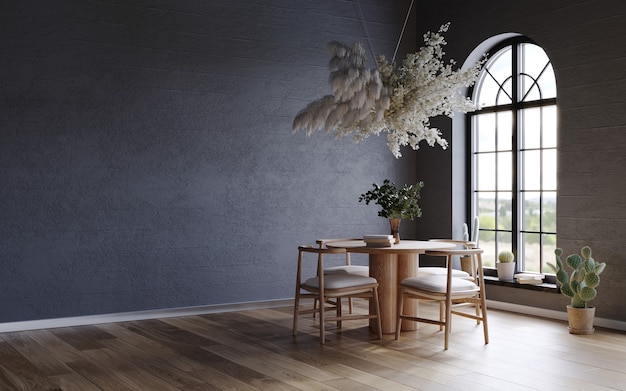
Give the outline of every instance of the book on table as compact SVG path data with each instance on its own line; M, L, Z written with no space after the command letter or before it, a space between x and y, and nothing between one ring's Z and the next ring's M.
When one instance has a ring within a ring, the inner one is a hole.
M368 247L390 247L394 244L394 239L393 235L364 235L363 238L364 241Z

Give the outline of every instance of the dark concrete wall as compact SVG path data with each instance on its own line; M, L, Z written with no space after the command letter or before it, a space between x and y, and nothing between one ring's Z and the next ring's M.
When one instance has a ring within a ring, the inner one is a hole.
M449 43L447 50L449 56L462 63L483 41L500 34L517 33L526 35L543 47L551 59L556 75L558 91L559 148L558 157L558 245L568 254L579 251L583 245L591 245L597 260L607 261L608 265L598 290L600 296L590 303L597 307L597 317L626 321L624 281L626 277L626 260L623 252L626 229L626 109L626 2L615 0L589 0L513 1L487 0L476 2L447 0L421 3L417 26L419 31L433 30L447 20L453 23L446 37ZM443 194L455 194L448 207L439 207L436 215L425 216L420 233L427 237L444 230L460 234L460 227L466 216L462 209L464 193L463 168L452 170L460 163L452 158L465 158L457 149L450 154L441 154L435 151L418 155L418 176L434 168L442 169L440 188ZM514 288L493 287L490 291L490 299L551 309L563 309L568 300L563 295L509 291ZM423 205L434 204L434 194L427 194ZM464 133L454 133L453 143L461 143ZM445 132L451 133L449 120Z
M296 113L312 100L329 93L327 41L361 42L369 49L368 38L377 54L392 56L410 1L278 0L137 0L115 1L51 0L9 0L0 2L0 166L2 182L0 193L0 316L1 322L288 298L293 297L296 247L324 237L387 233L389 223L376 216L376 207L358 203L358 196L385 177L401 182L415 182L414 155L407 150L399 161L387 150L385 138L371 138L358 145L324 135L291 134L291 123ZM415 31L411 26L404 37L400 54L415 47ZM403 225L403 237L415 236L414 225Z

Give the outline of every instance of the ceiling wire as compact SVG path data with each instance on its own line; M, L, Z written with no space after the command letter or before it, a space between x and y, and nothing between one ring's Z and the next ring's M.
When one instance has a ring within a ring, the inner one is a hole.
M400 36L397 43L391 62L392 64L395 60L395 58L405 30L408 20L409 19L413 4L414 4L414 0L411 0L411 1L407 14L405 18L404 24L401 31Z
M354 0L357 7L357 12L367 39L369 48L375 64L377 63L375 54L372 43L363 14L360 4L360 0ZM410 16L413 5L415 0L411 0L404 22L400 35L398 39L394 53L391 62L392 63L394 62L407 24Z

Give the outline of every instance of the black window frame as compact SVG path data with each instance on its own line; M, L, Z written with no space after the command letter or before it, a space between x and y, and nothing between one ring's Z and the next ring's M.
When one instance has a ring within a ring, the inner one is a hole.
M474 183L474 139L472 134L473 128L472 123L476 115L488 113L512 112L512 144L513 152L512 173L513 181L511 193L513 198L512 207L512 249L517 261L520 254L520 239L521 233L525 232L521 224L520 204L523 192L520 185L522 174L519 166L521 142L518 132L519 128L518 119L521 111L526 109L553 106L558 110L557 97L524 102L524 97L519 97L519 45L529 43L544 49L532 40L524 36L518 36L504 40L490 49L489 53L495 54L507 47L512 46L512 57L511 61L512 71L511 75L512 90L511 103L500 105L484 107L477 111L466 115L466 139L470 142L466 142L467 150L467 168L466 177L468 181L466 200L467 208L467 214L466 221L474 221L474 216L478 216L478 211L474 210L474 194L475 190ZM546 274L545 282L554 282L554 276L552 271L543 269L542 273ZM541 224L539 230L530 232L539 234L542 243L543 233L557 235L556 228L554 232L542 231ZM496 268L485 267L485 275L496 276ZM468 96L473 98L478 83L468 90ZM493 231L494 233L508 230L499 230L497 225L493 230L480 227L480 231ZM546 261L541 253L539 263L541 268ZM517 262L516 272L524 271ZM496 255L499 250L496 244ZM558 144L554 149L558 151ZM529 87L527 94L531 92ZM544 218L542 212L540 218ZM543 190L542 184L541 189L543 195ZM556 131L558 132L558 123Z

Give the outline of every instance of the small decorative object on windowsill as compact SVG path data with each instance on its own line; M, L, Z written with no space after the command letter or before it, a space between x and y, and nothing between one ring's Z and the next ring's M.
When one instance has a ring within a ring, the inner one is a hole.
M509 251L503 251L498 254L498 261L496 264L498 279L502 281L513 281L514 276L515 272L515 265L516 267L515 257L513 253Z
M391 233L394 237L394 244L400 243L399 228L402 219L414 220L416 218L421 217L422 213L418 203L421 191L424 185L421 181L411 185L406 185L399 187L389 180L385 179L382 186L373 183L373 189L362 194L359 198L359 202L365 201L368 206L370 202L373 202L382 208L378 212L378 216L389 219Z
M597 287L600 281L599 275L603 272L606 266L605 262L596 262L592 257L592 249L588 246L584 246L581 250L581 254L572 254L567 257L565 263L572 269L571 276L564 268L564 262L560 259L564 252L560 247L555 250L556 265L549 263L547 265L556 272L556 278L563 294L571 299L571 305L567 306L569 326L568 330L571 334L588 335L594 332L593 322L595 315L595 307L589 307L588 302L597 296Z
M456 64L454 60L444 61L443 46L447 44L442 34L448 30L450 22L441 26L437 33L428 32L424 36L425 45L416 52L408 55L400 68L396 70L395 55L389 63L384 55L376 57L377 69L366 69L365 51L359 42L350 47L338 42L329 42L328 48L332 56L329 65L331 71L329 77L332 93L310 103L296 115L292 127L294 132L301 129L306 131L307 135L322 129L338 138L352 135L355 144L372 135L387 134L388 147L396 158L401 157L400 146L408 146L417 151L422 140L432 147L437 144L446 149L448 145L439 129L431 127L430 118L441 115L452 117L455 111L464 113L476 110L475 104L461 92L463 88L471 87L476 81L484 59L465 70L452 70Z
M545 277L545 275L544 274L534 273L518 273L514 276L517 281L517 283L522 284L538 285L542 284Z

